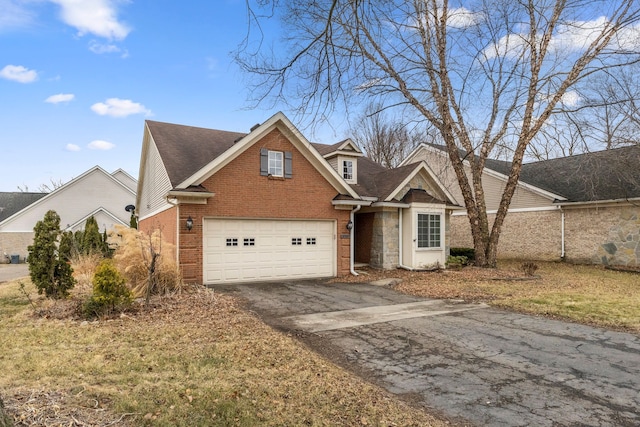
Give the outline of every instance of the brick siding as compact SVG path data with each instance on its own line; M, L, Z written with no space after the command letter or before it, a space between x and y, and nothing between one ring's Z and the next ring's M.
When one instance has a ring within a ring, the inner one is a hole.
M346 225L349 220L349 210L336 210L331 203L337 192L314 167L279 130L274 129L242 153L230 163L201 184L209 191L216 194L203 205L195 204L179 204L179 218L180 264L185 282L203 282L202 264L203 256L203 219L213 217L259 219L304 219L325 220L329 219L337 221L337 275L347 275L350 269L349 256L350 251L349 240L341 237L346 234ZM289 179L260 176L260 148L278 151L291 151L293 156L292 163L293 176ZM174 214L173 221L162 213L142 222L147 226L147 221L152 221L168 230L176 227ZM189 216L193 218L194 228L189 232L184 225Z
M565 208L565 260L576 263L604 264L636 266L640 265L640 206L618 206L583 208ZM507 259L560 260L562 248L561 210L554 211L512 212L507 215L499 241L498 258ZM466 216L452 216L451 247L473 247L469 224ZM493 221L496 215L489 215L489 222Z
M561 212L556 211L509 212L505 219L498 245L498 257L504 259L561 260ZM473 243L468 216L451 216L451 247L473 247ZM491 225L496 214L490 214L488 218Z
M28 255L28 246L33 244L34 232L0 232L0 263L6 262L4 256L5 252L9 256L18 254L22 263Z

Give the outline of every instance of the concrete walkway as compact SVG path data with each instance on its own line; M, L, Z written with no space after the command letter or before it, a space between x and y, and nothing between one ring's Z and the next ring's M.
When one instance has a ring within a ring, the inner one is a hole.
M410 396L429 409L461 423L483 426L640 426L640 340L638 336L493 309L482 305L453 301L428 300L399 294L388 288L358 284L325 284L320 281L299 282L219 286L216 290L235 294L247 300L249 307L270 324L298 336L315 350L401 396Z

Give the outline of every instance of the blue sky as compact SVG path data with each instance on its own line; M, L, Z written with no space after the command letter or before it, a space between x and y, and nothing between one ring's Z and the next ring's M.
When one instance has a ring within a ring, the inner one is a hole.
M121 167L137 179L144 123L146 119L235 131L248 131L250 127L269 118L278 108L247 110L246 76L234 65L232 54L247 33L246 0L186 1L156 0L0 0L0 191L18 191L18 186L34 191L42 184L51 184L51 180L66 182L97 164L110 172ZM317 142L334 143L338 137L333 134ZM273 28L266 31L278 31L277 22L273 22Z

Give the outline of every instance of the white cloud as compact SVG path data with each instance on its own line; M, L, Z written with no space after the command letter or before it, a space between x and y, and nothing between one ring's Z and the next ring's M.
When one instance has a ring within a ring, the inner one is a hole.
M128 100L116 98L108 98L104 103L100 102L92 105L91 108L94 112L100 115L107 115L113 117L125 117L134 114L141 114L150 115L151 111L147 109L141 104Z
M117 53L121 51L119 47L113 44L106 44L100 43L94 40L89 43L89 50L97 54L113 53Z
M95 140L93 141L87 145L88 148L94 150L101 150L103 151L110 150L115 147L115 144L102 140Z
M80 36L87 34L91 34L108 39L123 40L131 30L127 25L119 21L117 15L116 1L112 0L49 0L62 8L61 14L62 20L67 24L76 28Z
M580 95L575 91L568 91L562 96L561 101L565 106L570 107L574 107L576 106L580 103L581 99Z
M558 26L550 41L549 48L550 52L560 53L566 55L572 52L577 52L587 49L611 23L607 17L600 17L590 21L569 21ZM510 57L514 58L522 54L527 44L525 40L526 34L514 33L504 36L494 44L485 49L484 53L487 58L502 57ZM640 26L633 26L622 29L611 43L610 48L617 49L636 50L640 48Z
M63 93L54 95L48 97L44 102L49 103L56 104L66 102L68 102L74 99L74 94L61 94Z
M526 44L522 34L509 34L502 37L495 43L487 47L483 52L485 57L489 59L499 57L509 57L513 58L517 57L523 53L523 50Z
M599 36L609 23L609 20L605 17L601 17L591 21L573 21L559 26L551 41L550 48L557 51L563 51L568 50L572 51L585 49Z
M23 66L7 65L0 72L0 77L10 80L16 81L22 83L30 83L38 79L38 73L34 70L30 70Z
M449 27L458 28L465 28L473 26L479 24L483 17L483 14L479 12L474 12L467 9L463 7L453 8L448 10L447 24Z
M67 151L76 152L81 150L81 149L78 145L69 143L70 144L67 144L65 148L66 148Z
M21 1L9 0L0 0L0 30L3 30L28 26L33 21L33 13L24 7Z

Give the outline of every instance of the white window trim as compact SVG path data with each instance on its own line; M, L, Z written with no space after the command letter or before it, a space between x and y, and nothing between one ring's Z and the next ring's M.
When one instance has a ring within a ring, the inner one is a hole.
M269 150L267 157L267 166L268 174L275 177L284 177L284 152L278 151ZM276 170L275 166L272 170L272 161L279 161L280 166L279 167L279 173L272 173ZM279 160L274 157L272 159L272 155L279 155Z
M339 156L338 161L338 167L340 176L349 184L357 184L357 158L353 157ZM352 178L348 179L344 177L344 164L346 161L350 161L352 165Z
M443 249L444 232L444 224L443 215L441 212L421 211L415 213L415 247L417 251L439 251ZM439 217L439 246L420 247L418 239L418 221L419 215L433 215Z

